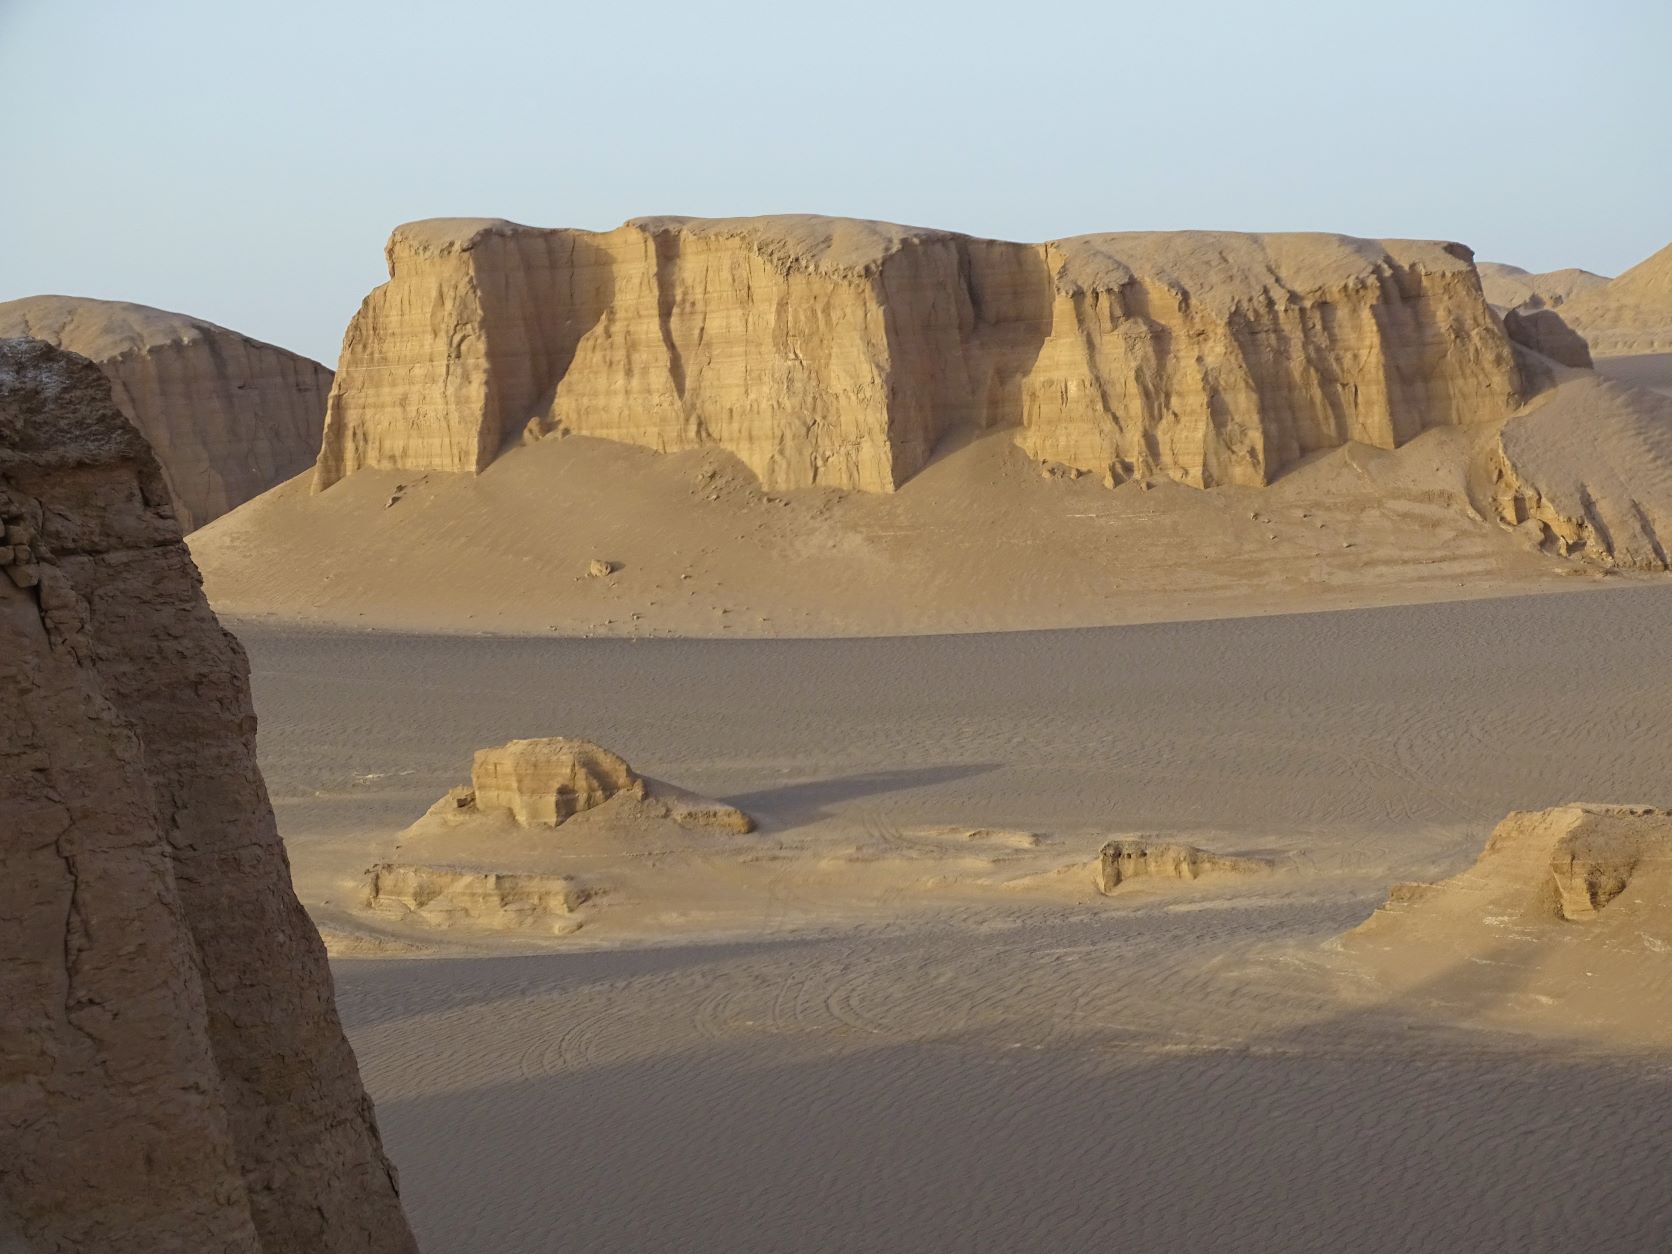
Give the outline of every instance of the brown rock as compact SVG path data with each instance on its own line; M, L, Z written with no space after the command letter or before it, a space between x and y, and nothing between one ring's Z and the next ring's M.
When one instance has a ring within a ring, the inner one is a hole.
M366 904L374 911L437 928L463 927L488 930L547 931L561 935L578 929L579 923L568 918L589 896L572 878L559 875L522 874L454 868L383 863L371 867L366 874Z
M1502 325L1486 304L1467 249L1454 244L1358 240L1332 235L1106 234L1029 246L872 222L806 217L710 220L652 217L606 232L532 228L497 220L435 220L398 227L387 248L391 280L368 296L347 334L314 482L321 489L365 466L479 471L528 431L562 430L668 450L714 445L738 455L770 490L817 484L889 492L919 471L944 434L958 427L1010 427L1031 456L1117 482L1159 474L1196 486L1263 483L1308 453L1354 440L1392 448L1428 427L1503 417L1527 391Z
M0 335L38 338L91 359L111 381L116 404L149 440L159 461L182 527L189 532L309 467L317 454L332 371L311 360L197 319L133 304L58 296L37 296L0 304Z
M296 899L254 753L254 724L243 652L210 613L171 511L161 472L139 433L113 405L109 383L89 361L35 341L0 342L0 523L34 527L38 585L26 590L0 580L0 836L0 953L0 1215L26 1249L93 1251L408 1251L414 1249L367 1097L335 1012L323 946Z

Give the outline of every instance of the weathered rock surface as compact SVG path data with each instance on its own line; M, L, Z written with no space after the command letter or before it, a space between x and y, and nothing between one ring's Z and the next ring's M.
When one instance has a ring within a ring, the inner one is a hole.
M1188 844L1153 841L1142 838L1113 840L1103 846L1095 868L1097 886L1100 892L1108 894L1125 882L1138 878L1160 878L1194 880L1205 874L1229 872L1243 873L1267 869L1265 863L1252 859L1221 856Z
M43 340L92 359L110 381L117 406L145 435L160 462L180 523L189 532L311 466L317 455L332 372L312 360L197 319L133 304L59 296L37 296L0 304L0 337L25 336Z
M1672 568L1672 399L1593 376L1579 376L1565 381L1537 408L1506 422L1489 449L1487 468L1491 494L1489 509L1507 525L1537 527L1541 543L1550 551L1607 566L1656 571Z
M571 878L560 875L518 874L447 867L401 865L382 862L366 872L366 904L374 910L400 919L440 928L467 927L488 930L570 932L580 925L568 918L590 895Z
M296 899L254 752L255 729L243 652L208 610L153 454L112 402L110 384L90 362L33 340L0 341L0 498L10 578L0 580L0 866L0 1216L26 1251L408 1251L414 1248L354 1060L336 1016L323 946Z
M1618 1044L1672 1042L1672 812L1645 806L1574 804L1541 811L1511 813L1496 827L1474 866L1438 884L1396 885L1387 903L1344 938L1346 949L1380 971L1385 983L1419 992L1447 1012L1474 1017L1535 1019Z
M1507 310L1504 317L1506 331L1512 341L1560 364L1575 368L1593 369L1593 362L1586 340L1569 327L1559 314L1550 309Z
M1498 263L1482 262L1477 265L1486 299L1493 305L1506 310L1558 309L1574 298L1606 287L1610 280L1606 277L1576 267L1542 273L1531 273L1519 267Z
M1587 339L1593 353L1602 356L1672 351L1672 244L1658 252L1600 288L1589 289L1562 306L1564 320Z
M398 227L386 248L391 280L369 296L347 332L315 479L321 489L365 466L480 472L515 439L572 431L671 451L713 444L737 454L770 489L817 485L892 491L923 467L942 435L957 428L1009 426L1032 457L1117 480L1161 474L1196 486L1263 483L1308 453L1354 440L1392 448L1428 427L1500 418L1518 406L1527 388L1502 325L1487 305L1468 251L1459 245L1310 235L1241 235L1199 232L1094 235L1031 246L849 219L781 217L726 220L643 218L608 232L532 228L498 220L434 220Z

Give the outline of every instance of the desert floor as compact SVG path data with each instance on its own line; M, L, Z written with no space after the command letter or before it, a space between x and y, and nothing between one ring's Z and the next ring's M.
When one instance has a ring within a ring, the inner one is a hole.
M1076 630L841 639L581 639L349 632L230 619L252 655L262 760L303 897L335 948L339 999L426 1250L1645 1250L1672 1233L1672 1055L1522 1023L1512 990L1487 1003L1476 979L1390 998L1333 941L1383 901L1391 881L1445 876L1469 863L1505 812L1573 800L1672 801L1672 587L1569 580L1574 593ZM472 750L513 736L584 735L621 752L643 772L737 804L760 820L759 858L705 857L701 845L637 858L573 937L538 940L395 933L356 911L356 879L433 800L465 779ZM1270 872L1096 894L1082 865L1107 835L1143 832L1270 860ZM924 836L945 826L1037 832L1030 848Z

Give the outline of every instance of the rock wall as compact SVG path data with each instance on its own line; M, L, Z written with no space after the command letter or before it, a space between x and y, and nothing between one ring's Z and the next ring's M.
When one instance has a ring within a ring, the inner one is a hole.
M179 521L188 532L309 468L317 455L332 372L314 361L200 320L132 304L56 296L39 296L0 304L0 337L21 336L41 339L94 360L110 381L118 408L144 433L159 460Z
M1527 390L1502 325L1487 306L1468 251L1456 245L1308 235L1114 234L1030 246L856 220L781 217L733 220L639 219L607 233L537 229L497 220L435 220L398 227L387 246L390 281L370 294L347 332L315 478L321 489L364 466L480 472L513 440L561 430L670 450L715 444L736 454L772 489L817 485L892 491L922 467L943 435L954 428L1008 426L1031 455L1117 480L1159 474L1190 484L1263 483L1307 453L1355 439L1390 448L1427 427L1504 417Z
M296 899L254 753L255 729L243 652L209 612L151 451L112 403L110 386L92 363L33 340L0 341L0 568L0 690L7 704L0 722L0 1006L0 1207L27 1251L410 1251L413 1247L370 1106L336 1015L323 946Z

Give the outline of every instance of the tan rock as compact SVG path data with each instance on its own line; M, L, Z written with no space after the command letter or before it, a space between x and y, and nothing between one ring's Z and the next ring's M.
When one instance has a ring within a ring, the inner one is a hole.
M1550 309L1511 310L1507 311L1504 318L1506 331L1512 341L1558 363L1569 367L1591 369L1594 363L1584 338L1570 328L1559 314Z
M0 523L29 531L37 583L25 589L0 580L0 866L0 1221L26 1249L93 1251L411 1251L414 1247L353 1057L336 1016L324 948L295 897L254 752L255 725L243 652L209 612L151 451L113 404L110 384L87 360L29 340L0 343Z
M1652 807L1584 804L1509 814L1495 829L1474 865L1437 885L1398 886L1386 904L1344 938L1345 951L1368 963L1389 986L1419 991L1443 1010L1472 1017L1536 1019L1618 1044L1672 1041L1672 984L1665 971L1672 948L1672 812Z
M1194 880L1205 874L1232 872L1248 872L1265 869L1265 863L1252 859L1221 856L1191 845L1151 840L1147 838L1126 838L1108 842L1102 848L1095 869L1097 888L1104 894L1111 893L1122 883L1139 878L1157 878Z
M499 747L476 751L472 768L473 806L481 814L507 810L519 824L555 826L622 793L644 797L644 783L621 757L590 742L566 737L512 741Z
M590 896L572 878L559 875L519 874L445 867L400 865L387 863L372 866L366 873L366 905L373 910L400 919L439 928L459 927L503 931L540 931L563 935L580 927L568 917Z
M612 574L616 568L613 562L602 559L593 559L588 563L588 577L599 578L607 577Z
M1549 551L1609 566L1648 570L1672 570L1672 399L1593 376L1579 376L1565 381L1536 409L1507 421L1487 451L1486 479L1491 483L1490 509L1508 526L1538 525Z
M1530 273L1522 268L1500 263L1477 262L1485 296L1491 304L1505 310L1559 309L1572 299L1601 289L1610 282L1608 278L1577 267L1542 273Z
M1576 296L1561 307L1565 322L1587 339L1594 354L1601 356L1672 351L1672 244L1600 287Z
M321 489L365 466L481 471L508 445L549 430L594 435L666 451L713 445L733 452L771 489L819 484L888 492L914 475L951 429L1010 426L1031 456L1115 481L1161 474L1195 486L1263 482L1308 453L1354 440L1391 448L1428 427L1503 417L1526 390L1504 330L1485 302L1467 250L1456 245L1310 235L1102 234L1032 246L841 218L783 217L751 219L640 219L608 233L532 228L497 220L437 220L398 227L387 248L391 280L368 296L346 336L315 479Z
M197 319L132 304L59 296L37 296L0 304L0 337L26 336L44 340L93 360L110 380L118 408L146 435L160 463L183 529L192 530L307 469L316 457L333 372L311 360Z

